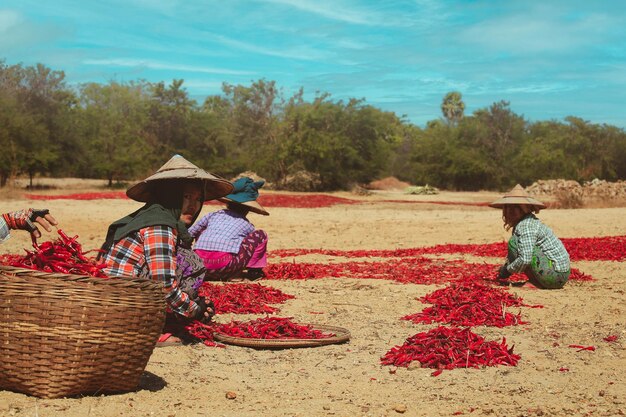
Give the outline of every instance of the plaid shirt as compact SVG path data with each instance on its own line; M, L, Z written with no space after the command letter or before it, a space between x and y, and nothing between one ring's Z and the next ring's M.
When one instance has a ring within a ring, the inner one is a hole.
M114 244L104 258L106 266L104 271L107 275L117 277L133 277L159 280L162 284L168 306L175 312L188 317L194 316L198 308L197 304L191 301L186 293L181 291L176 280L176 258L175 254L176 242L176 231L170 227L157 225L144 228L127 236Z
M513 233L518 237L518 257L512 262L508 264L507 269L513 273L523 271L531 262L534 245L538 246L549 259L553 261L557 272L566 272L570 270L570 260L569 255L562 243L555 235L551 229L545 225L533 214L529 214L522 219L515 227Z
M8 226L5 220L0 215L0 242L4 241L9 237L10 233Z
M189 229L189 232L196 240L194 248L209 251L213 251L234 253L238 253L242 242L244 238L255 230L254 226L242 215L232 210L224 209L206 215Z

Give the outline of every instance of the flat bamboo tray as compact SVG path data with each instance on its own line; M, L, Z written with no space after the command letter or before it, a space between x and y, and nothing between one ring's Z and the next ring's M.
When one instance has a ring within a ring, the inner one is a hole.
M314 339L293 339L289 338L281 339L265 339L251 338L235 337L215 332L213 336L215 340L223 343L245 347L249 347L259 349L278 349L295 348L314 347L347 342L351 336L349 331L345 328L333 326L316 324L303 324L311 326L314 329L329 333L333 333L336 335L330 338Z

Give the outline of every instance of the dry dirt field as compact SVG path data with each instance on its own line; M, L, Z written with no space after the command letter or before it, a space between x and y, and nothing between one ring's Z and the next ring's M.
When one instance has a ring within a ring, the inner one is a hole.
M415 299L443 286L403 284L385 280L340 278L309 280L265 280L260 282L297 297L279 306L278 316L348 328L353 336L348 343L311 348L270 351L238 347L214 348L200 345L159 348L154 351L137 392L66 399L38 399L17 393L0 391L0 416L63 416L72 417L123 416L449 416L614 416L626 414L626 302L626 263L602 261L573 262L573 266L596 278L591 282L570 282L563 290L543 291L523 287L510 289L530 304L543 304L543 309L522 308L522 315L530 324L502 328L477 327L472 330L490 340L505 338L521 357L518 365L446 371L434 378L431 369L382 366L379 359L393 346L402 344L406 338L435 326L414 324L399 318L423 310L425 306ZM270 233L269 250L301 248L348 249L385 249L410 248L448 243L479 243L504 242L508 237L501 224L500 211L484 207L381 202L385 200L487 202L499 196L494 193L444 193L434 196L406 196L399 193L381 192L361 198L344 192L333 195L363 200L363 204L337 206L317 209L270 208L270 217L249 215L254 224ZM28 200L20 192L4 191L0 195L0 213L24 207L49 208L68 234L78 234L85 249L98 248L110 222L138 208L140 204L127 200L70 201L66 200L38 201ZM567 210L545 210L538 216L561 237L584 237L626 235L626 211L623 207ZM16 232L0 249L0 253L17 253L31 244L25 233ZM63 192L83 192L93 186L78 181L67 184ZM343 262L342 258L308 254L307 262ZM597 350L576 352L568 344L594 345ZM496 272L497 258L478 258L480 262L492 263ZM608 335L619 335L617 342L609 343L602 340ZM477 261L476 257L460 255L456 258ZM220 321L230 321L231 315L216 317ZM237 393L234 399L225 398L228 391ZM218 209L210 204L202 212ZM257 316L237 316L240 321ZM53 189L38 194L61 192ZM285 261L270 257L270 262Z

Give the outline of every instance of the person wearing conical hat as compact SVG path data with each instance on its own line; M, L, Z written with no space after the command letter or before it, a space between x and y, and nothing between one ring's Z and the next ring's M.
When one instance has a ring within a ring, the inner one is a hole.
M524 273L528 278L530 283L540 288L549 289L555 289L562 288L568 280L570 273L570 259L567 250L551 229L542 223L534 214L545 208L545 204L528 195L522 186L518 184L510 191L501 198L490 204L491 207L502 209L502 218L506 230L512 230L512 235L508 243L508 254L506 262L500 267L497 278L504 283L513 273Z
M130 277L151 279L161 283L168 309L166 327L182 328L178 323L191 319L208 320L212 313L209 301L197 295L197 287L188 282L186 276L178 276L177 248L187 246L191 248L192 239L187 230L199 215L204 201L225 196L232 191L233 187L231 183L198 167L179 155L175 155L153 175L130 187L126 193L129 198L146 203L140 209L110 224L101 252L101 257L106 266L104 271L107 275L115 277ZM198 276L189 278L203 280Z
M196 239L194 247L195 252L201 257L207 270L206 279L225 281L241 276L246 269L245 279L256 280L264 277L263 269L267 264L266 251L268 239L267 233L262 230L256 230L254 226L247 218L249 212L265 215L270 214L256 201L259 195L258 190L264 185L264 181L254 181L248 177L242 177L233 182L234 189L232 193L224 197L217 199L227 204L227 208L206 215L189 229L189 233Z

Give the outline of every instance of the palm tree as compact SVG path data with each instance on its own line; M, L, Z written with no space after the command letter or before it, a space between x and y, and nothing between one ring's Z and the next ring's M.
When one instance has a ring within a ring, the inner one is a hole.
M450 125L454 125L463 118L465 106L464 102L462 100L462 96L460 92L453 91L446 94L442 102L441 109L444 117Z

